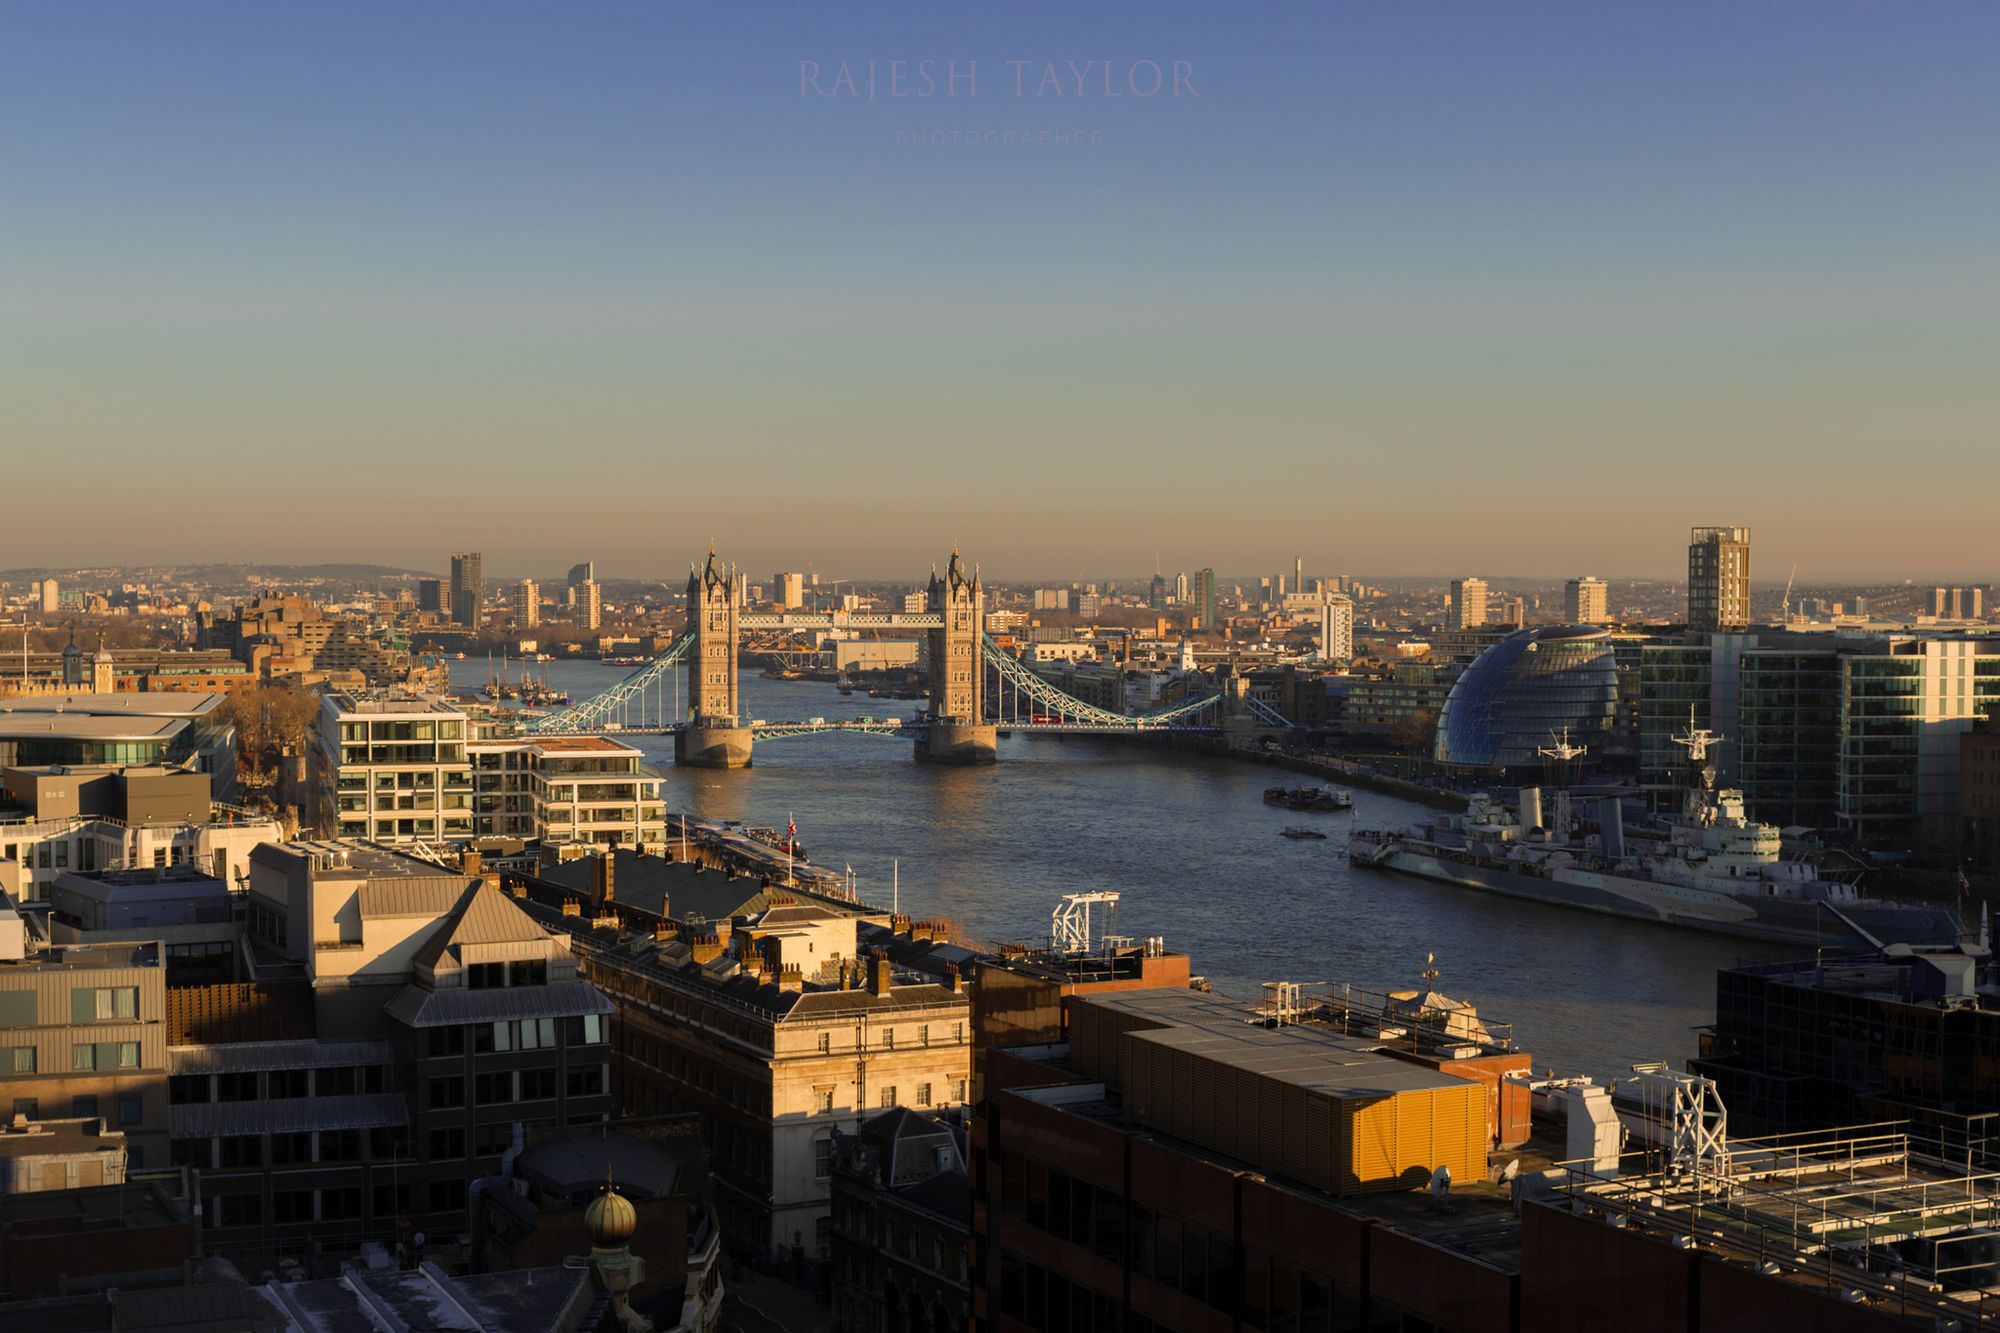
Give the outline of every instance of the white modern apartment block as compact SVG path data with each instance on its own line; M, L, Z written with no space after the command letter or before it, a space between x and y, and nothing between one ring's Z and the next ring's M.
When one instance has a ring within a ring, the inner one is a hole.
M322 836L364 839L388 844L469 841L473 831L473 780L467 749L469 725L466 715L448 702L434 697L333 693L323 700L309 759L313 822Z
M540 591L537 583L531 580L521 580L517 586L514 611L516 624L523 628L533 628L539 626L540 610Z
M1567 581L1565 589L1565 613L1568 624L1593 625L1609 623L1608 600L1608 586L1604 580L1589 575Z
M1461 629L1485 626L1488 618L1488 587L1482 578L1470 577L1451 581L1450 590L1450 610L1447 619L1449 627Z
M1321 606L1318 639L1321 658L1331 661L1351 661L1354 656L1354 628L1355 614L1353 601L1342 594L1328 594Z
M640 750L606 737L497 737L469 742L474 790L473 836L519 837L553 843L640 850L663 847L667 839L662 779L644 764Z

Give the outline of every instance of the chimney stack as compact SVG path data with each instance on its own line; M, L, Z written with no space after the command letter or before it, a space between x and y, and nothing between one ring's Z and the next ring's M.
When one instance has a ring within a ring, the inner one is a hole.
M795 966L783 968L778 974L778 984L781 991L787 991L798 992L803 990L803 975L801 969Z
M869 993L878 996L887 996L890 992L892 983L890 962L886 954L878 952L873 958L869 966Z
M480 852L475 848L468 847L461 852L460 861L461 873L471 876L479 876L482 872L482 860Z
M597 899L600 904L608 904L614 900L615 896L613 853L612 849L607 848L598 854L593 869L593 876Z

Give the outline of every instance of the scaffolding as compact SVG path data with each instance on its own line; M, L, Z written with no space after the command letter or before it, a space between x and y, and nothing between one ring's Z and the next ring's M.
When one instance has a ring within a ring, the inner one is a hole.
M1613 1179L1591 1174L1574 1162L1562 1187L1572 1211L1617 1226L1652 1232L1680 1249L1699 1250L1817 1288L1844 1301L1894 1313L1933 1318L1938 1329L2000 1330L2000 1172L1969 1172L1916 1151L1901 1121L1729 1142L1699 1170L1677 1167L1670 1155L1666 1168L1648 1172L1641 1152L1633 1169Z

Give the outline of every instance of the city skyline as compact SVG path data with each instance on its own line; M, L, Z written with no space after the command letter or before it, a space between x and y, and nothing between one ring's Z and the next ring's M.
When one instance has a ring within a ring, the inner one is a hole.
M1983 60L2000 28L1990 6L1540 7L1532 14L1352 6L1241 15L1217 7L1020 5L828 14L821 6L709 11L609 4L586 23L528 6L124 9L114 27L62 6L12 6L0 21L0 112L37 130L0 148L14 197L0 267L0 384L16 487L59 494L69 468L90 459L89 525L58 504L17 510L0 540L0 563L391 556L478 544L503 568L553 568L586 526L608 571L670 569L711 535L762 527L755 557L891 576L958 544L1026 575L1124 566L1167 530L1200 534L1189 567L1255 568L1271 531L1335 533L1346 565L1410 570L1673 571L1682 527L1715 520L1756 526L1761 556L1824 578L1981 576L1985 464L1999 274L1990 245L2000 183L1978 169L2000 129ZM802 62L982 61L979 95L928 101L802 95ZM1015 96L1007 60L1189 63L1189 97ZM942 151L895 144L899 128L1102 128L1100 148ZM439 508L519 484L549 497L500 535ZM292 484L318 474L368 500L328 522L302 521ZM161 513L161 469L202 480L203 522Z

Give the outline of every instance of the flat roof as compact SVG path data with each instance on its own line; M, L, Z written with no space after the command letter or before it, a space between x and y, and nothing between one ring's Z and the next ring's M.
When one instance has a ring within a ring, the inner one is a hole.
M373 717L413 717L436 716L463 718L467 715L457 706L442 698L434 696L386 696L331 693L325 698L342 716Z
M102 715L93 713L52 711L23 713L0 710L0 739L18 740L45 737L100 741L169 741L190 725L189 718L182 716L132 715Z
M607 737L591 736L540 738L490 737L468 742L468 750L497 751L523 749L548 754L598 754L639 755L643 753L636 747Z
M30 950L26 958L11 965L9 970L66 968L79 969L154 967L160 964L160 949L157 941L150 940L141 942L122 942L79 944L57 944ZM0 971L0 977L8 973Z
M335 877L450 877L468 885L471 878L455 866L443 865L399 851L386 845L355 838L315 840L297 839L289 842L260 844L251 851L251 859L290 869L290 861L306 860L316 873L323 872Z
M32 1122L28 1131L0 1130L0 1158L15 1159L40 1156L77 1154L95 1152L110 1153L122 1150L125 1145L124 1133L107 1130L102 1118L81 1118Z
M48 713L86 713L105 716L202 718L220 707L224 696L214 693L181 691L106 693L83 692L10 698L0 702L0 717L10 714Z

